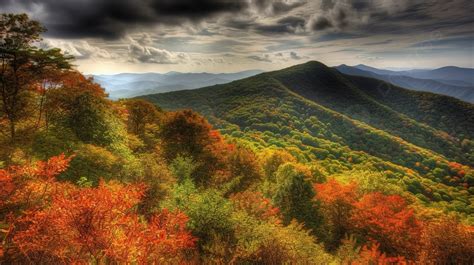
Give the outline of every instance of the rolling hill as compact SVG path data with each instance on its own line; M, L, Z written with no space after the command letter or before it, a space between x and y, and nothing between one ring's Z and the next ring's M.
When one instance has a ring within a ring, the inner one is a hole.
M470 74L474 75L472 69L449 67L447 67L431 70L394 71L379 69L362 65L353 66L341 65L336 67L337 70L345 74L367 77L379 79L401 87L408 88L413 90L429 92L445 95L457 98L467 102L474 103L474 83Z
M330 177L349 179L361 177L382 180L386 185L392 184L415 195L420 202L444 209L455 211L468 215L473 213L472 198L473 190L474 141L474 106L450 97L404 89L375 79L344 74L315 61L277 71L265 73L226 84L190 90L142 96L163 108L171 110L190 108L202 113L227 136L238 140L254 148L284 148L305 162L318 165Z
M222 84L248 77L263 72L259 70L249 70L235 73L222 73L218 74L208 73L190 73L170 72L165 74L155 73L146 73L142 74L134 73L124 73L113 75L96 75L92 76L97 83L104 87L110 98L114 99L135 97L141 95L166 92L203 87L218 84Z

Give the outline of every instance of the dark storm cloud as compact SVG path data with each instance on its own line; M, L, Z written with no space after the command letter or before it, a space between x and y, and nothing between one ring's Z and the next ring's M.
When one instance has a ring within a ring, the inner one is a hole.
M261 11L265 11L269 10L270 11L274 14L278 14L287 12L291 11L291 10L306 4L308 2L305 0L301 0L293 2L284 1L264 0L254 0L253 2L256 7Z
M470 0L430 1L424 1L418 0L410 1L406 0L392 1L345 0L323 0L320 6L321 14L318 19L312 19L313 26L312 29L317 30L329 28L353 30L355 29L362 30L372 33L390 33L398 30L404 32L429 28L431 29L449 26L451 27L466 24L472 25L473 19L471 13L474 8L474 2ZM318 23L325 26L320 27L314 26Z
M35 9L41 8L41 20L49 30L49 35L66 38L71 37L92 37L115 38L119 37L129 28L144 25L151 25L156 23L177 24L187 20L196 20L224 12L238 12L248 7L248 2L244 0L139 0L132 1L120 0L39 0L11 0L1 9L35 12Z
M188 21L195 21L225 13L235 13L244 12L254 8L265 10L269 9L273 12L282 12L299 6L303 2L297 2L290 4L282 0L163 0L136 0L132 1L124 0L4 0L0 8L1 12L25 12L37 15L39 20L50 30L46 33L50 36L66 38L98 37L111 39L121 37L128 29L157 24L172 24L176 25Z
M319 30L324 30L324 29L332 27L332 23L325 17L321 17L323 16L316 18L313 22L311 26L311 29L316 31Z

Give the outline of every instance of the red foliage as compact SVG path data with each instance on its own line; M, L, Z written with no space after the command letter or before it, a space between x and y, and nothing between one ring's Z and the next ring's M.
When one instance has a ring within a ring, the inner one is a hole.
M180 250L193 247L194 240L184 227L188 218L181 213L170 213L165 211L160 215L152 218L149 224L140 220L134 209L139 202L144 192L144 187L140 185L101 184L96 188L77 188L65 193L55 195L52 201L51 206L43 210L30 210L16 223L17 231L13 237L14 244L29 260L71 263L86 263L91 260L100 261L110 260L127 263L135 260L156 261L160 255L179 259Z
M163 211L148 222L138 215L136 209L146 189L142 184L128 185L101 182L97 188L82 188L66 183L56 182L55 177L67 168L70 158L61 155L44 162L39 162L32 166L19 166L0 171L0 212L9 230L0 230L0 236L5 239L0 246L1 262L12 263L79 263L84 264L92 262L103 263L111 262L130 263L138 261L142 264L151 263L158 263L164 260L174 263L183 261L183 250L193 248L195 240L186 229L187 218L183 213Z
M4 206L13 193L15 189L15 185L13 179L13 178L9 172L5 170L0 170L0 208L4 207Z
M50 158L48 161L40 161L33 165L17 166L10 167L6 170L0 170L0 209L9 205L26 205L31 207L33 203L44 205L51 192L57 191L57 186L63 186L63 188L69 185L55 182L55 177L67 169L67 168L72 157L66 158L64 154Z
M314 185L314 188L316 192L315 199L316 199L322 202L321 209L324 213L324 217L326 220L326 225L325 230L327 230L325 241L327 248L334 249L338 247L343 237L351 231L351 223L350 218L354 207L353 204L357 201L358 195L358 189L357 184L353 182L347 185L343 185L331 178L328 182Z
M406 202L402 197L395 195L388 196L375 192L363 196L358 202L354 203L355 209L353 214L351 220L355 228L360 235L373 239L380 243L381 249L389 253L395 253L404 255L408 257L414 256L416 251L416 245L419 240L422 226L420 222L415 217L413 209L409 208Z
M462 164L455 162L449 162L449 164L448 164L451 169L458 170L462 168Z
M141 231L140 249L143 251L140 254L139 263L143 264L153 262L159 262L163 257L167 257L167 261L176 260L180 260L180 254L183 249L192 249L196 240L186 229L186 225L188 221L188 217L184 213L178 212L172 213L165 209L158 215L153 217L149 223L147 228Z
M355 202L357 198L357 183L353 182L347 185L343 185L334 179L330 179L325 183L318 183L313 186L316 192L316 199L321 201L324 203L329 204L340 203L351 204Z

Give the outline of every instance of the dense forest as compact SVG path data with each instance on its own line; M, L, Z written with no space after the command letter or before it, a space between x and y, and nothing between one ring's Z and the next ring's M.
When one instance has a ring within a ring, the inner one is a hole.
M2 60L0 98L0 264L399 264L470 264L474 263L473 194L473 106L450 98L396 88L387 97L381 97L371 88L376 80L346 77L334 70L315 62L203 89L112 101L100 86L74 69L73 59L57 49L44 50L34 46L46 29L25 15L3 14L0 20L0 55Z

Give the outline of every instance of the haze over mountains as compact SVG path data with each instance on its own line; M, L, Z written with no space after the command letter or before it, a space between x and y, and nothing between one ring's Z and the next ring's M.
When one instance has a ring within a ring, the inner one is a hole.
M135 97L135 96L158 93L203 87L218 84L224 84L236 80L252 76L259 73L264 72L259 70L248 70L246 71L231 73L191 73L169 72L164 74L158 73L124 73L112 75L93 75L94 80L102 86L112 99Z
M474 103L474 69L449 66L431 70L417 70L395 71L379 69L364 65L349 66L345 65L334 67L340 72L351 75L362 76L380 79L395 85L410 89L435 93L454 97L463 100L467 102Z
M160 73L125 73L110 75L93 75L95 81L105 88L111 99L127 98L150 94L160 93L199 88L219 84L224 84L236 80L252 76L264 72L260 70L248 70L246 71L231 73L192 73L170 72L164 74ZM474 103L474 69L449 66L436 69L424 70L412 70L396 71L376 68L361 64L354 66L342 65L334 68L344 74L374 78L388 82L394 85L414 90L429 92L446 95L460 99L467 102Z

